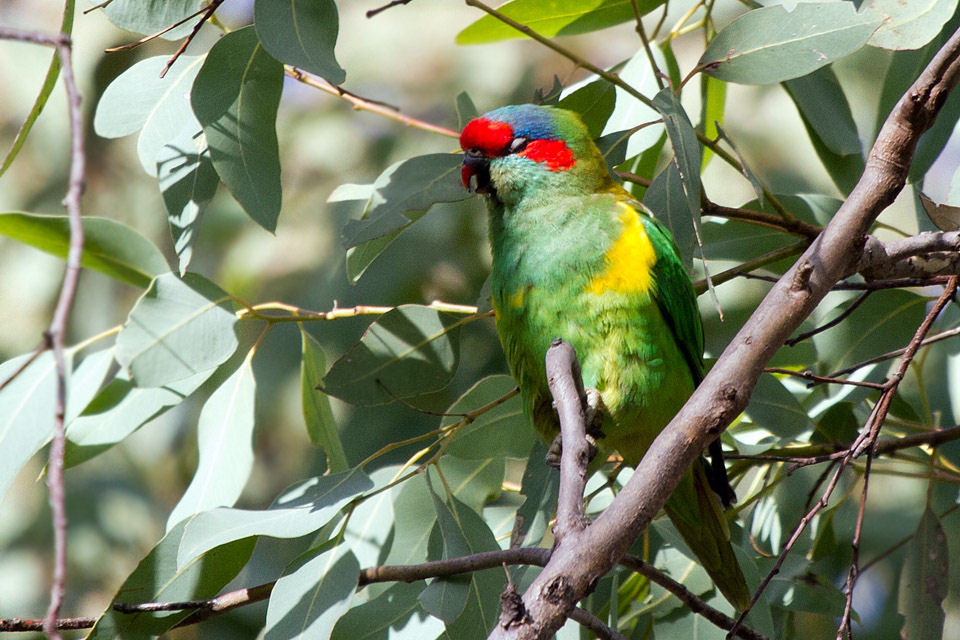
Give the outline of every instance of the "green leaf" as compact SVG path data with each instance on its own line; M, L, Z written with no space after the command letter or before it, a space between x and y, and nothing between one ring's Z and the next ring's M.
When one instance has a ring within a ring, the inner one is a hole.
M425 476L419 474L391 490L393 504L394 522L393 542L384 564L412 564L425 561L427 557L429 539L436 520L436 514L432 501L431 493L428 489Z
M193 110L205 133L214 166L231 193L251 218L269 231L274 231L281 206L280 165L275 123L283 82L283 66L263 49L252 26L226 34L213 46L193 84L191 99Z
M777 378L769 374L765 374L760 377L752 393L750 403L745 411L746 414L754 424L770 432L784 441L790 441L813 426L805 410Z
M900 579L898 602L898 611L905 617L900 636L906 640L938 640L942 637L945 614L942 605L948 591L949 583L947 538L938 518L928 506L924 511L913 539L909 542Z
M294 0L257 0L254 6L254 19L257 35L267 52L276 59L320 76L336 85L345 81L345 73L336 60L334 50L338 34L339 18L336 5L333 0L313 0L309 2L298 2Z
M829 407L817 421L816 431L811 438L811 442L821 442L846 446L856 438L860 424L854 412L854 404L849 402L840 402Z
M272 590L266 615L265 640L279 640L321 638L328 638L336 622L349 608L357 586L360 566L352 551L344 543L310 557L298 559L293 568L288 568Z
M525 417L519 394L479 416L470 423L460 428L445 451L449 454L464 459L479 459L504 457L525 458L536 436ZM468 413L495 401L514 391L517 385L510 375L493 375L480 380L457 400L445 413L452 415L443 419L441 426L453 425L461 419L454 414Z
M356 496L372 487L371 479L362 472L355 469L347 472L312 478L296 485L277 498L267 510L250 510L227 508L217 508L195 516L187 522L177 560L181 566L206 551L232 541L251 536L266 536L280 538L293 538L303 536L318 530L333 518L340 510Z
M353 508L343 536L344 543L350 546L362 566L366 567L381 564L382 557L387 551L394 520L393 504L390 492L385 490L364 499ZM389 466L378 469L370 474L375 490L384 487L397 478L402 471L401 466Z
M460 130L471 120L480 115L477 108L467 92L463 91L456 97L456 109L458 117L458 124Z
M842 193L849 193L859 180L865 167L859 137L848 102L832 68L828 66L802 77L786 81L782 84L799 110L803 124L817 153L835 184Z
M689 273L692 269L694 249L696 245L696 237L686 192L676 164L671 161L655 178L644 194L643 202L654 214L657 220L667 227L677 245L683 264Z
M357 405L375 405L393 401L396 397L409 398L441 389L448 384L456 370L459 360L458 328L467 320L428 307L417 305L403 305L383 315L368 327L360 342L334 363L323 379L323 391Z
M316 388L321 384L323 373L326 369L326 358L321 345L305 329L301 323L300 327L302 348L301 383L302 409L308 435L314 444L323 448L327 458L327 468L332 472L340 472L349 468L337 425L332 412L329 400L325 393Z
M463 158L458 154L439 153L415 157L391 166L382 173L368 190L360 189L358 185L345 185L337 189L329 198L329 202L366 199L361 218L347 222L342 234L343 247L350 248L403 229L424 214L433 204L463 200L471 196L460 181L460 168Z
M0 176L1 178L17 156L25 143L33 127L43 110L58 80L62 66L59 55L55 50L52 55L44 81L30 111L24 120L0 166ZM71 1L65 4L59 32L70 37L74 24L75 2Z
M881 16L873 11L857 12L851 3L829 2L799 3L791 12L779 5L755 9L737 18L721 30L707 48L698 64L709 74L721 80L746 84L765 84L783 81L805 75L861 48L881 23Z
M141 387L157 387L210 370L226 361L237 348L238 342L234 330L236 317L230 308L230 297L200 276L188 274L188 280L182 280L171 273L156 278L131 311L116 341L117 361L130 371L134 382Z
M835 327L814 336L814 343L824 363L831 371L843 368L886 352L907 346L924 317L927 298L910 292L896 290L874 293L848 317ZM837 314L850 305L852 300L836 308Z
M678 170L682 188L685 196L692 225L695 228L699 219L701 186L699 173L701 161L701 148L694 129L676 94L669 87L657 94L653 101L653 105L663 118L669 141L674 151L674 162Z
M32 354L17 357L0 364L0 384L7 383L0 392L0 448L4 463L0 469L0 500L6 492L17 474L53 435L57 381L56 368L52 353L48 351L40 355L7 384L13 374L27 363ZM90 403L106 376L112 363L112 351L106 350L96 352L84 358L74 370L72 363L76 349L66 349L64 356L67 369L65 422L72 420Z
M913 0L909 2L903 2L896 0L873 0L868 7L886 17L884 21L868 41L870 45L887 49L917 49L925 45L938 35L945 23L950 19L957 7L957 0Z
M122 29L148 35L164 29L188 17L204 6L204 0L112 0L102 8L109 20ZM161 37L170 40L185 38L193 28L194 22L190 21L165 34Z
M498 596L503 586L504 576L502 570L488 569L449 579L437 578L419 598L425 609L447 622L447 634L456 639L485 638L488 630L493 628L499 614ZM444 559L500 549L493 534L479 515L462 502L451 496L449 506L434 495L434 503L444 547ZM432 611L428 606L437 608Z
M67 425L67 443L65 455L65 467L74 466L101 454L148 422L180 403L194 392L215 371L211 369L161 387L136 387L122 371L93 399L80 416Z
M862 150L858 133L849 104L841 86L831 66L826 66L804 76L785 81L784 86L807 125L822 140L824 145L834 153L840 155L861 154Z
M630 0L514 0L499 7L498 11L544 36L572 35L594 31L635 19ZM457 35L456 42L461 45L490 43L508 39L523 37L523 34L490 15L485 15ZM641 0L637 3L641 14L646 14L664 3L659 0Z
M587 126L590 136L594 138L598 137L604 129L609 118L613 112L616 104L617 98L615 87L604 79L600 78L581 86L561 99L556 106L560 108L571 110L579 114L582 120Z
M124 582L88 636L88 640L145 639L162 634L192 614L194 610L145 612L133 615L114 611L111 603L178 602L211 598L236 576L245 565L253 550L255 541L251 538L239 540L207 552L183 566L178 566L177 555L187 523L182 521L160 541Z
M401 231L395 231L383 236L363 243L355 247L348 248L346 252L346 273L351 284L356 284L373 261L400 235ZM407 214L413 222L421 217L424 212L417 215Z
M423 588L423 581L411 583L397 583L372 600L351 609L337 622L330 637L331 640L386 640L398 638L397 632L409 624L417 627L414 634L402 636L410 639L434 637L443 630L438 620L428 617L425 622L429 625L432 620L438 628L426 627L420 624L414 614L420 610L418 596Z
M205 138L198 124L196 129L190 126L182 130L179 135L165 144L156 157L159 186L168 215L175 251L179 259L179 273L184 276L188 268L199 229L201 216L206 206L215 194L220 181L212 162Z
M623 130L631 130L640 125L657 120L660 116L654 109L620 87L616 87L616 105L603 130L604 135ZM618 72L619 77L642 94L646 96L656 95L659 90L656 77L660 69L653 68L645 51L641 48ZM646 127L634 133L629 139L625 153L626 157L632 157L641 153L656 143L663 131L660 125ZM654 60L660 67L664 67L665 63L659 49L653 49Z
M937 204L922 192L918 194L923 210L937 228L943 231L950 231L960 229L960 207L946 204Z
M559 473L544 461L548 450L547 444L538 438L534 443L529 455L522 479L520 494L526 498L517 512L517 517L520 521L518 535L522 537L521 546L537 546L547 531L550 522L553 518L556 508L559 484Z
M791 236L781 231L736 220L723 220L709 219L704 222L701 228L705 255L709 260L732 260L745 261L790 244L793 240Z
M216 389L204 405L200 414L197 431L199 461L192 481L168 518L167 529L189 516L220 506L232 506L239 497L248 479L253 463L254 404L256 388L252 368L252 350L240 367L222 384Z
M99 100L94 118L94 130L98 135L108 138L124 137L141 130L138 142L138 155L142 166L149 175L156 175L158 156L165 145L178 136L185 129L195 132L201 128L191 108L189 93L204 60L204 56L185 56L161 79L160 74L170 58L164 54L141 61L129 68L110 83Z
M146 288L154 277L169 272L169 267L158 248L136 231L118 222L109 219L85 216L82 221L84 232L84 245L82 265L116 279L141 288ZM69 248L69 220L66 216L14 213L0 213L0 234L65 259Z
M701 94L703 98L701 109L700 123L698 129L702 131L705 137L712 140L718 140L722 134L721 124L725 109L727 89L727 84L706 74L701 74ZM709 148L704 148L701 166L701 173L714 154Z

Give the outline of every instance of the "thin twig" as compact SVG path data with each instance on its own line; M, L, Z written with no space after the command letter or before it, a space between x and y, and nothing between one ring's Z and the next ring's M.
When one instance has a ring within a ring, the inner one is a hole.
M608 626L593 614L587 610L581 607L576 607L569 613L569 618L593 632L599 640L629 640L626 636Z
M382 12L395 6L404 5L408 4L412 0L391 0L391 1L380 7L373 9L367 11L365 15L369 19Z
M703 215L708 215L741 221L769 228L785 231L792 234L813 240L822 232L822 228L799 219L784 219L782 216L756 210L723 206L704 198L702 204Z
M216 11L225 0L210 0L209 4L204 10L199 20L195 25L190 34L186 37L182 43L165 65L159 75L162 79L168 71L176 61L183 53L196 36L204 23L211 19Z
M448 128L430 123L404 114L395 108L376 101L364 98L330 83L325 80L294 67L285 66L285 74L307 85L349 102L357 110L371 112L414 128L454 138L459 138L459 133Z
M884 384L865 381L857 381L846 379L828 377L815 375L810 370L797 371L789 369L774 367L768 367L763 370L768 373L789 375L807 380L811 382L811 386L824 383L835 384L858 386L880 390L885 388Z
M52 442L50 447L46 483L48 487L54 538L52 581L50 589L50 603L44 619L43 630L51 640L59 640L57 621L65 589L66 575L66 533L67 523L63 479L63 458L65 447L64 419L67 399L66 377L67 367L64 355L64 339L80 273L84 239L80 203L85 181L84 132L81 96L76 85L72 64L72 44L69 35L0 28L0 39L9 39L35 43L54 47L61 62L69 109L71 144L69 186L63 202L68 211L70 234L69 246L63 282L50 326L45 335L45 343L53 352L56 366L57 384Z
M750 271L800 253L810 244L808 240L801 240L792 244L770 251L710 277L715 286L741 276ZM700 279L693 283L695 292L699 295L707 289L707 279Z
M853 372L864 367L901 356L905 353L907 347L894 350L857 363L843 369L830 373L827 377L839 377ZM920 346L927 346L933 343L960 335L960 326L941 332L927 338L922 342Z
M118 46L105 49L105 52L111 53L135 48L159 37L178 27L192 19L208 11L209 7L202 7L202 8L169 26L163 29L134 42ZM84 14L88 13L85 10Z
M863 304L873 291L868 289L858 297L853 303L834 318L822 325L789 339L785 343L786 345L792 347L799 343L812 337L835 326L851 315L861 304Z

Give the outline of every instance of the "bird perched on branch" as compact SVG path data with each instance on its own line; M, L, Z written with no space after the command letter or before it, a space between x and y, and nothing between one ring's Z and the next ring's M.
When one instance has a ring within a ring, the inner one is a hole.
M653 440L684 403L703 376L703 335L693 287L669 232L611 176L601 154L578 115L567 110L533 105L503 106L467 123L459 138L465 154L462 169L463 185L487 197L493 262L491 285L498 332L510 367L522 393L525 410L537 430L550 439L558 435L559 425L546 379L543 357L555 337L571 342L580 360L584 384L599 393L604 445L617 450L628 464L636 466ZM715 463L710 467L695 463L666 503L665 512L725 597L739 610L746 608L751 598L729 540L729 532L715 490L726 504L735 496L728 485L718 442L710 446Z

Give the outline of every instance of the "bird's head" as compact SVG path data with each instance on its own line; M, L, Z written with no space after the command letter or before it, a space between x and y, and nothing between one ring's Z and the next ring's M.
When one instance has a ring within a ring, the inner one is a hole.
M515 203L530 194L550 195L566 191L573 193L599 189L610 179L602 157L579 116L573 112L557 108L527 104L503 107L467 122L460 136L461 147L465 153L461 174L464 185L470 190L484 194L504 204Z

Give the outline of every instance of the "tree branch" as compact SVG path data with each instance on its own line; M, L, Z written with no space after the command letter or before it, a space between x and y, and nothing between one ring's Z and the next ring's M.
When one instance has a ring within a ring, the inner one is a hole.
M763 368L775 352L841 278L856 270L870 225L903 188L918 139L931 125L960 73L960 31L951 37L893 109L880 131L860 180L828 225L794 265L769 292L683 408L655 440L628 483L610 505L576 540L577 545L558 544L550 561L526 591L522 599L530 620L507 629L498 626L488 637L500 639L546 639L556 632L576 601L588 594L597 580L610 570L661 508L685 472L702 451L745 407Z

